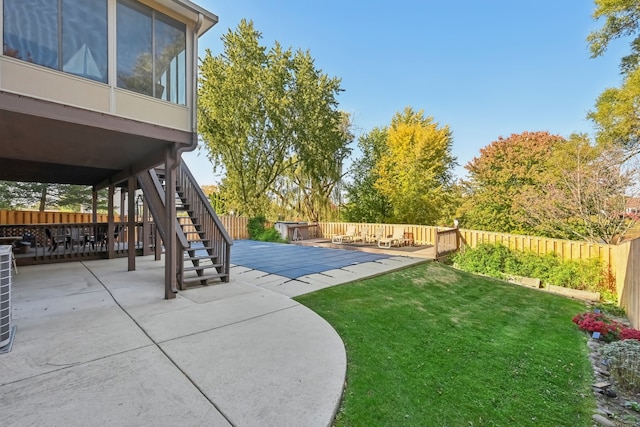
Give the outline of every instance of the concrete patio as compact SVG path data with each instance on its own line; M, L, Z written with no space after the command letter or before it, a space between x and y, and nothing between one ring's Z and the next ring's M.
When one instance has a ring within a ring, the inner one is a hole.
M14 278L12 293L13 322L17 329L12 351L0 356L0 412L3 426L84 426L88 425L152 426L330 426L340 402L346 371L346 356L342 341L330 325L312 311L294 301L291 297L419 263L425 259L396 256L306 275L293 279L237 265L232 268L231 282L180 292L176 300L163 300L164 263L149 257L137 258L137 271L127 272L127 259L91 261L23 267Z

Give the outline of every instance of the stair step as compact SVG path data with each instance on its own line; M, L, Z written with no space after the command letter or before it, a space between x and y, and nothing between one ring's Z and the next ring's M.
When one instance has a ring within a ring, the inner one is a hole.
M195 224L192 222L182 222L181 220L180 225L183 227L192 227L196 228L198 227L202 227L202 224L197 223ZM179 221L181 219L187 219L187 217L178 217Z
M205 233L202 231L187 231L189 232L184 232L184 233L188 240L186 241L191 242L207 242L206 238L205 240L201 239ZM193 239L189 240L190 238L195 237L196 237L196 235L201 238L199 239Z
M184 261L197 261L207 259L212 259L210 260L216 259L219 257L216 255L205 255L203 256L186 257L185 256Z
M187 226L191 226L195 228L202 227L202 224L198 224L190 223L192 224L186 223L181 223L180 225L184 227Z
M204 237L205 234L208 234L202 230L196 230L192 231L184 231L185 237L186 235L188 240L190 234L197 234L201 237ZM201 242L203 240L196 240L197 242Z
M187 246L182 253L183 263L180 267L180 273L181 289L189 286L207 285L208 281L217 280L229 282L229 272L220 273L219 271L227 270L229 266L228 256L223 241L217 233L209 234L209 226L205 229L205 222L210 223L209 212L201 211L202 203L207 204L207 200L199 200L203 195L199 192L192 193L191 186L198 186L187 173L177 168L176 173L175 189L171 189L172 193L166 203L175 204L176 216L180 224L177 228L178 236L181 242ZM161 185L167 191L167 176L171 172L162 165L155 169L153 176L156 186ZM184 179L188 180L182 186L177 183Z
M213 279L220 279L228 276L227 275L226 273L210 273L212 274L201 275L203 276L198 276L186 277L182 280L185 285L196 283L206 282L207 281Z
M198 243L209 242L210 239L187 239L187 241L189 244L194 243Z
M208 269L213 268L217 268L222 267L222 264L206 264L197 266L186 267L182 270L186 272L189 271L195 271Z
M210 250L217 249L217 247L215 246L204 246L202 247L190 247L185 249L185 251L191 252L192 251L206 250Z

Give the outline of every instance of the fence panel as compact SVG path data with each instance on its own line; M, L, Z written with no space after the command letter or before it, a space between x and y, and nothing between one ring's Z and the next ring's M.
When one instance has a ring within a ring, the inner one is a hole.
M601 244L585 242L543 238L541 237L519 235L472 230L460 229L459 232L461 237L462 243L472 248L484 243L500 243L514 250L522 252L530 251L539 255L543 255L547 253L554 252L563 259L568 260L574 260L594 258L600 258L607 266L612 264L612 256L614 245Z
M400 227L407 233L412 233L415 243L421 245L435 245L437 227L418 225L396 224L368 223L348 223L318 222L318 238L330 239L334 235L344 234L348 226L356 226L356 233L360 233L364 227L368 227L369 233L374 235L380 227L383 231L383 235L388 237L392 236L395 227Z
M19 224L23 225L40 224L60 224L83 223L91 223L94 216L90 213L59 212L47 211L26 211L4 210L0 210L0 225L12 225ZM108 222L108 214L97 214L97 222ZM115 215L115 221L120 222L120 215Z
M249 237L247 227L249 218L244 217L228 216L219 216L220 219L227 232L231 238L235 240L242 239L248 239Z
M640 239L624 242L618 245L610 245L528 236L474 230L458 229L461 244L474 247L482 243L499 243L518 251L528 251L541 255L551 252L566 260L583 260L593 258L601 259L605 267L614 275L620 304L625 308L633 326L640 329ZM308 237L329 238L336 234L344 234L349 225L354 225L358 233L365 227L369 227L369 233L373 234L381 227L384 235L389 236L393 234L394 227L402 227L406 233L413 233L415 244L426 245L435 245L439 228L430 226L398 224L321 222L317 224L315 236L311 232ZM75 224L91 224L93 217L91 213L48 212L0 210L0 225ZM249 239L247 227L249 219L244 217L223 216L219 218L232 239ZM97 222L108 222L107 214L97 214ZM121 221L120 216L116 214L115 222ZM39 239L44 239L38 232ZM268 222L267 227L274 225Z
M614 253L613 264L617 266L616 284L617 288L620 306L624 308L634 328L640 329L640 238L618 244Z

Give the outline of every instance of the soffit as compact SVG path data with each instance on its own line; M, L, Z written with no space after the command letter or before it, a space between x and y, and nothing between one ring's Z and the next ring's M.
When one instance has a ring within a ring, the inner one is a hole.
M127 119L6 93L0 91L0 180L13 180L96 185L123 171L134 174L163 162L166 150L170 147L187 147L193 137L190 133L134 121Z

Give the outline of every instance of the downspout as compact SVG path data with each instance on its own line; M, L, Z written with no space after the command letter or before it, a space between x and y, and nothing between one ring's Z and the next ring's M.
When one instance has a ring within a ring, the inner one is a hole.
M190 117L192 140L190 145L176 148L175 157L169 166L165 160L166 178L170 178L171 184L166 186L165 191L165 198L166 202L165 213L170 225L167 229L172 230L170 241L175 252L175 260L165 260L165 281L169 276L171 282L170 289L173 294L165 293L165 299L174 298L177 291L174 280L176 278L176 274L183 275L182 257L184 248L178 252L177 248L179 244L176 237L176 231L173 225L176 217L175 200L176 170L182 160L181 156L183 152L192 151L196 148L198 143L197 128L197 96L198 56L198 33L204 20L203 13L198 13L198 18L194 27L192 39L193 58L191 80L192 84L191 113ZM173 262L173 266L168 265Z
M192 151L197 148L198 141L197 120L197 105L198 83L198 33L204 21L204 16L202 13L198 13L198 18L193 30L192 41L192 48L194 52L192 56L192 73L191 77L192 85L192 98L190 115L192 138L191 145L184 147L180 147L178 150L178 156L181 157L181 154L188 151Z

